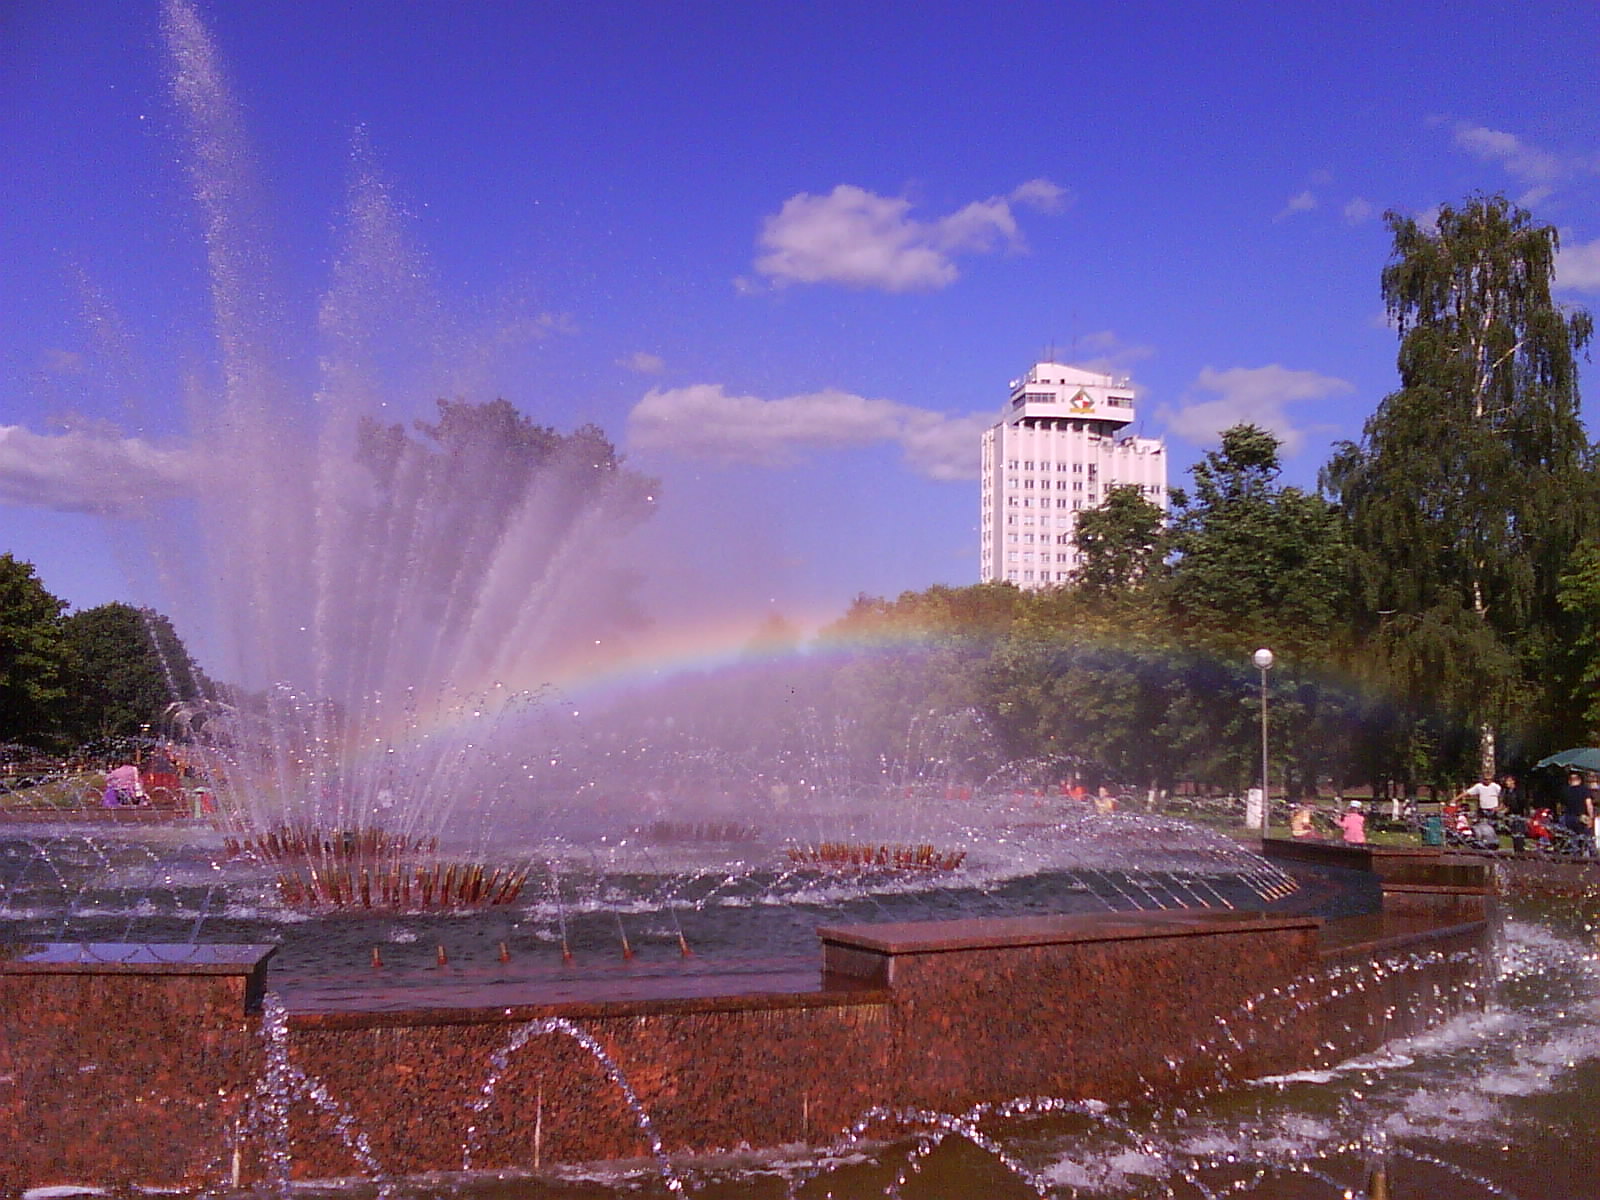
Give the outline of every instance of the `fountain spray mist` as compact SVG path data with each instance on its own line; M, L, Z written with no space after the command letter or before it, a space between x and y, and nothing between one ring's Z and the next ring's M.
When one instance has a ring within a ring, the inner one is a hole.
M607 546L652 511L655 485L627 469L598 428L561 433L536 423L507 402L451 399L473 355L450 361L448 323L429 309L421 255L410 248L399 209L362 136L357 138L341 246L318 314L316 383L307 392L285 377L286 309L274 304L259 194L242 120L209 35L189 0L167 0L163 21L192 190L202 218L215 334L215 379L194 385L191 397L192 491L180 516L163 510L151 533L157 542L191 525L196 534L164 549L173 609L216 634L223 657L212 670L243 689L190 719L219 761L224 808L248 827L295 823L329 830L378 825L410 837L461 831L461 810L480 821L494 799L516 788L520 756L503 748L519 715L539 705L540 684L584 647L628 622L627 590L608 563ZM393 415L417 410L437 400L437 419L404 425Z

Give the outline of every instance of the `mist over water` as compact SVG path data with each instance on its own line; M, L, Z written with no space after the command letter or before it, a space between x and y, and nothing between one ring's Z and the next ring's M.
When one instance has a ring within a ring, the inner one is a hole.
M438 831L464 795L502 792L527 773L502 744L520 715L538 709L545 684L635 618L625 585L609 556L616 541L651 512L651 483L624 468L599 430L546 430L502 402L468 394L483 350L462 339L427 284L427 268L364 137L358 135L330 282L317 307L317 329L298 340L273 290L277 274L240 105L231 94L218 51L192 3L168 0L163 23L190 184L203 229L214 330L212 351L189 396L188 495L174 504L151 498L147 531L156 559L143 572L182 627L206 631L216 654L204 664L214 678L246 688L247 699L226 712L198 712L192 727L209 731L228 807L258 824L298 820L334 828L378 820L401 829ZM303 342L317 345L316 377L309 389L293 381Z
M922 713L871 753L852 718L752 691L742 720L775 732L741 750L716 742L682 716L683 694L661 693L636 712L597 719L548 682L578 671L597 643L625 636L636 613L609 548L648 514L655 496L592 435L532 433L503 408L477 417L447 407L406 425L428 401L471 396L479 353L442 313L373 149L358 136L340 244L317 313L315 383L291 383L286 324L240 108L194 4L167 0L164 23L194 198L201 215L215 324L212 362L191 387L188 492L179 502L148 495L149 582L182 628L205 628L216 641L209 673L247 691L230 709L194 714L227 811L252 828L299 821L331 830L372 823L542 865L518 906L491 919L388 914L338 934L277 902L269 873L218 865L215 849L156 833L118 844L48 831L5 846L0 904L8 928L30 938L282 938L285 974L337 976L378 943L398 992L444 944L465 978L506 942L551 961L567 942L588 961L616 960L618 936L631 936L645 965L671 962L680 938L730 957L809 951L819 920L1263 904L1286 885L1273 869L1226 838L1156 814L1067 812L1052 788L1085 763L1007 764L971 714ZM1600 1172L1588 1116L1600 1094L1600 982L1582 913L1531 907L1508 925L1496 1002L1489 1011L1332 1072L1264 1082L1173 1108L960 1113L926 1140L693 1168L704 1196L976 1196L1033 1194L1154 1197L1358 1195L1373 1157L1388 1157L1406 1196L1588 1196ZM825 843L932 847L966 856L950 873L834 872L784 857L787 848ZM659 1192L655 1170L560 1185L522 1180L413 1188L406 1194L522 1197Z

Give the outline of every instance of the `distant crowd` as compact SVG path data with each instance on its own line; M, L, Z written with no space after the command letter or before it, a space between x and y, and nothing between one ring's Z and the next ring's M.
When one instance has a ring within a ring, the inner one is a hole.
M1555 792L1547 788L1538 800L1512 773L1497 778L1487 773L1440 805L1437 814L1423 815L1415 798L1388 800L1390 824L1419 833L1425 842L1497 850L1507 837L1514 852L1536 849L1586 856L1600 852L1595 817L1600 805L1600 772L1571 769ZM1330 821L1345 843L1360 844L1367 842L1367 807L1361 800L1351 800ZM1324 836L1321 826L1330 819L1309 799L1296 805L1289 820L1291 837L1312 839Z

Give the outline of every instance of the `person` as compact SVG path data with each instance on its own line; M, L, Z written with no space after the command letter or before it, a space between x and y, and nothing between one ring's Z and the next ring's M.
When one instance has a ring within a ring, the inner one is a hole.
M1502 789L1490 773L1484 773L1477 784L1464 789L1457 797L1458 801L1470 798L1475 800L1480 814L1491 821L1497 817L1501 808Z
M117 765L107 772L106 781L105 806L111 807L140 804L144 798L144 791L137 766L130 761L122 760Z
M177 768L170 755L165 747L157 747L146 761L141 776L145 791L154 796L164 795L170 799L175 796L181 784Z
M1562 825L1571 834L1576 845L1581 847L1590 844L1594 813L1593 799L1580 772L1574 770L1569 772L1566 784L1562 792Z
M1310 803L1303 801L1292 811L1290 822L1291 838L1302 839L1315 837L1314 818L1315 810Z
M1365 822L1361 801L1351 801L1349 805L1339 819L1344 841L1350 844L1364 844L1366 840L1365 835Z
M1503 777L1500 803L1503 811L1517 815L1525 815L1527 811L1527 799L1519 785L1515 776L1509 773Z
M1589 813L1590 818L1589 829L1590 850L1600 850L1600 823L1594 820L1596 814L1600 814L1600 772L1588 771L1583 778L1590 802Z

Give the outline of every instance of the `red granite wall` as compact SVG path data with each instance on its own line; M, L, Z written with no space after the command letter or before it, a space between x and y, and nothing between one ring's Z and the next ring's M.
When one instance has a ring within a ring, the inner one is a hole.
M1309 1060L1315 1036L1290 1023L1245 1050L1240 1041L1258 1021L1242 1006L1318 969L1318 922L1310 919L1228 918L1220 913L1201 920L1167 912L1130 915L868 927L822 933L828 957L862 968L863 943L876 942L892 963L898 1091L893 1102L948 1109L1032 1094L1114 1102L1153 1092L1168 1093L1295 1066ZM1015 925L1014 938L1034 944L994 945L983 929ZM849 933L848 960L835 953L836 939ZM1232 1022L1233 1038L1218 1026L1219 1017Z
M674 1152L825 1141L873 1104L955 1108L1032 1093L1113 1101L1143 1094L1175 1094L1228 1079L1316 1064L1479 1002L1487 924L1387 927L1379 918L1334 937L1311 920L1173 913L951 922L825 930L823 985L799 992L441 1010L291 1013L286 1042L291 1062L321 1085L336 1115L297 1102L291 1119L294 1172L300 1179L360 1173L336 1126L341 1115L369 1139L373 1158L391 1173L461 1169L469 1143L475 1168L638 1156L649 1149L636 1116L596 1056L561 1033L535 1036L511 1059L483 1111L477 1111L495 1057L529 1021L562 1017L587 1033L635 1091L664 1145ZM16 1135L0 1145L0 1181L9 1186L60 1183L216 1184L226 1179L234 1120L265 1059L256 1019L246 1016L250 979L201 975L11 973L0 955L0 1125ZM247 1176L261 1178L265 1139L254 1134L241 1163Z
M1373 1051L1394 1038L1416 1035L1461 1013L1483 1008L1488 999L1493 976L1488 925L1481 921L1418 929L1413 920L1403 921L1410 929L1383 931L1372 937L1324 948L1324 968L1315 978L1325 981L1312 995L1322 1062L1333 1062Z
M7 973L0 969L0 1131L0 1194L13 1195L21 1187L74 1183L106 1184L216 1182L227 1158L226 1131L244 1103L248 1082L258 1075L262 1058L257 1022L245 1012L250 981L243 975L163 974Z
M672 1150L702 1150L825 1140L890 1090L893 1021L887 997L857 994L842 1004L829 997L762 997L666 1002L647 1011L607 1013L605 1005L524 1008L487 1023L414 1024L306 1017L295 1019L290 1039L292 1061L324 1082L330 1094L354 1111L378 1158L391 1171L461 1168L469 1129L475 1128L474 1168L644 1156L650 1149L622 1092L593 1054L564 1033L537 1034L512 1058L482 1113L470 1111L489 1079L491 1059L527 1021L560 1014L595 1037L635 1091L654 1128ZM301 1106L296 1119L296 1171L307 1176L349 1172L353 1157Z

